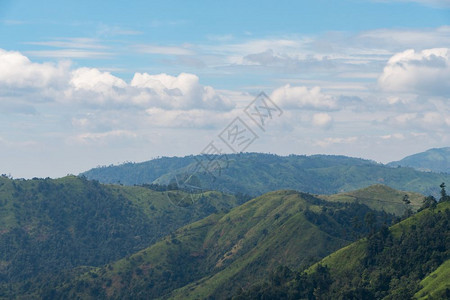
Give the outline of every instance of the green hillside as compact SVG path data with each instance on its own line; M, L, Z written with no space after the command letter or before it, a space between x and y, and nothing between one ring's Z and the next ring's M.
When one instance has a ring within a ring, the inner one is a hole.
M336 194L334 195L321 195L320 198L330 201L346 202L353 203L363 203L375 210L384 211L395 214L400 216L404 214L405 210L408 208L403 201L403 199L406 194L411 202L410 206L412 210L417 211L422 205L424 197L422 194L411 192L399 191L384 185L376 184L359 190Z
M389 166L398 167L396 166L409 167L414 168L418 170L430 172L435 172L450 173L450 146L445 148L435 148L419 153L408 156L399 161L395 161L388 164Z
M213 168L207 172L198 167L198 160L206 160L205 156L189 156L182 158L162 158L143 163L127 164L93 169L82 174L91 179L95 179L105 183L115 183L120 182L127 185L155 183L167 185L177 180L181 185L184 179L195 173L194 177L196 185L208 190L219 190L234 193L241 193L256 196L275 190L286 189L293 189L315 194L331 194L345 192L362 188L376 184L384 184L396 189L436 195L439 191L436 187L443 182L450 182L450 175L420 172L411 168L393 168L367 160L342 156L331 156L323 155L303 156L297 155L283 156L255 153L231 154L221 159L217 157L219 164L212 164ZM165 170L161 165L166 166Z
M415 294L415 298L422 299L450 299L450 259L447 259L442 265L429 275L420 282L422 289Z
M292 191L279 191L266 194L233 209L228 214L214 214L207 218L184 227L152 246L128 257L100 268L93 269L75 279L69 278L47 293L63 298L97 299L101 298L128 299L170 298L177 299L203 299L209 297L223 298L232 295L242 287L251 286L254 282L264 279L268 273L281 265L292 267L306 266L349 243L358 235L367 233L369 229L366 225L354 226L353 217L363 220L366 215L373 214L377 223L390 222L393 216L371 210L365 205L354 203L327 202L311 195Z
M389 228L385 227L373 232L366 238L362 239L331 254L304 272L295 272L288 269L282 269L272 275L266 284L254 286L252 289L238 293L234 299L262 298L267 299L277 298L292 299L408 299L420 297L427 299L446 299L450 298L449 276L450 240L449 236L450 230L450 202L442 202L435 208L428 208L405 220Z
M0 177L0 297L7 283L19 282L41 274L51 274L81 266L99 266L118 259L147 247L169 233L182 226L217 212L228 211L239 203L235 197L222 194L218 192L207 192L186 197L183 191L158 192L142 187L126 187L114 185L103 185L96 182L73 176L57 179L12 180L6 177Z

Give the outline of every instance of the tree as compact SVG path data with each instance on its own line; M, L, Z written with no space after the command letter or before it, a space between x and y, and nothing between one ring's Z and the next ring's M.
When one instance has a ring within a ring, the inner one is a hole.
M423 204L419 210L420 211L427 208L435 208L437 204L437 200L432 196L431 195L423 199Z
M406 193L403 197L402 201L407 205L408 205L412 202L409 200L409 197Z
M440 193L441 195L440 201L442 202L446 201L450 201L450 196L448 196L445 189L446 187L445 183L444 182L440 185L441 191Z
M373 212L369 212L365 215L364 220L368 227L371 232L375 231L374 230L376 219L376 218Z
M405 210L404 214L404 218L407 218L413 214L413 212L410 206L411 202L409 199L409 197L406 193L403 197L402 201L404 202L406 207Z

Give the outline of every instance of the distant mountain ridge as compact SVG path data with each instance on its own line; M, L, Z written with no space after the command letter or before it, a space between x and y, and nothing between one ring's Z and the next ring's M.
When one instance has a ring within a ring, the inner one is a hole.
M398 167L396 166L406 167L410 167L422 171L444 173L450 173L450 147L443 148L435 148L419 153L408 156L398 161L394 161L387 164L392 167Z
M175 179L180 183L186 178L193 180L202 188L209 190L218 190L233 193L244 193L253 196L258 196L270 191L284 189L293 189L315 194L334 194L359 189L375 184L384 184L396 189L436 195L439 191L436 187L443 182L450 182L450 175L420 172L411 168L393 168L368 160L343 156L321 155L306 156L302 155L279 156L271 154L254 153L228 154L226 164L221 165L220 170L215 169L215 177L206 172L195 172L194 178L190 177L202 156L170 157L161 158L141 163L128 163L123 165L95 168L81 174L89 179L94 179L104 183L121 183L127 185L155 183L166 185L173 183Z

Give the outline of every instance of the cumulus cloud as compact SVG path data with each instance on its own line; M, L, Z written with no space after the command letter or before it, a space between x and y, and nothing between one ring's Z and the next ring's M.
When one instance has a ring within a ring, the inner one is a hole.
M183 110L200 109L223 111L232 109L234 105L227 97L219 93L211 87L202 85L198 77L194 74L182 73L177 76L163 74L151 75L147 73L136 73L130 83L124 81L108 72L101 71L95 68L88 68L84 67L71 70L69 64L34 63L21 53L5 51L0 49L0 86L26 94L31 88L36 93L53 99L54 101L79 102L92 105L123 105L140 107L145 109L155 107L166 109L179 109ZM0 97L5 95L6 88L0 91ZM53 93L47 93L50 88ZM33 96L27 99L35 99Z
M99 105L123 103L133 104L130 100L132 97L131 91L127 91L128 84L124 81L108 72L103 72L94 68L80 68L71 72L71 77L69 81L69 88L64 91L64 99L67 101L78 101L90 105Z
M62 63L58 65L50 63L44 63L40 64L31 62L28 58L19 52L11 51L7 51L0 49L0 86L11 88L45 88L54 87L67 79L68 63Z
M271 98L281 107L291 109L298 109L302 108L307 109L332 110L337 108L337 101L336 97L322 93L320 87L309 88L302 86L292 86L288 84L273 91Z
M96 91L103 91L112 87L120 88L124 88L128 85L123 80L110 74L109 72L102 72L97 69L89 68L80 68L72 72L72 77L70 81L71 85L76 89L82 89Z
M400 92L415 93L427 95L442 96L448 96L450 93L450 48L434 48L418 52L412 49L396 54L390 58L381 75L378 80L379 85L383 90L393 92Z
M211 86L204 86L199 83L199 77L193 74L182 73L177 76L172 76L165 74L152 75L145 73L136 73L131 82L131 86L142 89L142 92L136 101L154 103L158 102L161 107L168 108L182 109L197 108L220 110L230 110L235 106L225 96L219 95Z

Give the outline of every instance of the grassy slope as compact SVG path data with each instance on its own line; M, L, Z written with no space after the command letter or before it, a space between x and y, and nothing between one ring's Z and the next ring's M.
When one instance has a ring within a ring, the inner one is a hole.
M359 190L331 195L324 195L318 196L328 201L349 202L357 202L365 204L371 208L380 211L384 210L384 211L398 215L402 215L405 211L406 207L402 200L404 195L408 195L411 202L411 208L416 211L422 204L424 197L422 194L411 192L398 191L387 186L379 184L377 184Z
M307 273L313 273L319 264L320 264L328 267L333 278L338 279L346 274L350 274L356 270L366 255L367 243L367 238L363 238L329 255L308 269ZM450 274L450 264L448 260L439 267L420 282L423 287L420 291L416 293L415 297L422 297L426 300L429 295L437 295L438 300L445 290L450 287L448 279ZM414 227L418 219L425 219L436 212L443 211L450 208L450 202L439 203L435 210L424 210L403 221L392 226L389 229L394 237L399 238L405 230L407 231Z
M332 203L328 204L311 196L291 191L280 191L269 193L245 203L226 214L216 214L198 222L185 226L156 244L129 257L94 271L66 284L59 292L65 297L81 296L85 298L93 297L136 298L159 297L179 299L188 298L203 298L213 295L219 298L232 295L233 291L241 286L245 286L265 277L269 271L280 265L286 265L295 268L309 264L312 259L323 257L348 243L348 239L329 234L313 223L305 215L306 211L321 213L324 207L339 210L338 205ZM344 227L331 217L324 217L329 227L344 229ZM77 291L76 286L89 287Z
M273 269L279 265L297 266L306 262L308 258L315 256L320 257L347 242L331 236L321 231L314 225L309 222L299 210L304 210L308 205L310 210L319 210L319 206L310 206L299 199L298 194L284 195L280 198L278 193L270 193L247 204L241 209L232 211L210 234L211 238L220 236L219 239L207 240L208 244L218 243L222 244L231 242L229 249L219 260L231 261L226 268L209 277L203 278L180 289L173 292L169 298L180 299L186 298L201 299L213 294L225 295L227 290L232 288L232 282L248 283L249 278L256 281L266 275L268 271ZM233 261L233 249L245 249L247 244L256 244L248 252ZM229 226L246 218L245 231L232 232L239 226ZM241 243L235 238L240 235L244 235L245 242ZM265 237L261 238L261 234L265 228L270 233ZM281 220L277 219L276 215L282 215ZM225 232L221 237L218 231Z
M299 265L314 255L323 256L345 244L347 241L332 237L322 232L302 216L301 211L305 209L319 210L318 206L308 204L295 192L273 192L248 202L225 215L213 215L206 219L179 229L174 236L170 236L153 246L134 255L127 259L120 260L111 266L96 271L102 279L101 285L110 280L114 282L121 281L125 278L136 278L124 284L113 284L105 290L107 295L122 298L133 290L144 291L158 297L176 288L180 288L194 281L194 283L174 293L171 297L182 298L194 296L189 290L194 286L198 295L207 295L215 293L217 289L231 288L227 283L232 277L240 275L244 279L250 275L256 278L264 274L255 270L269 269L280 264ZM160 280L164 274L171 274L167 281L183 272L182 276L169 288ZM139 278L137 268L147 270L143 278ZM150 282L155 282L154 290L145 287ZM316 241L314 246L309 246L312 240ZM126 286L127 292L121 291ZM82 296L88 297L89 293Z
M340 274L348 272L352 270L356 264L358 264L361 259L365 255L364 251L367 245L367 239L363 238L329 255L319 262L320 264L328 266L331 272L337 276ZM417 218L426 218L427 214L432 214L433 212L429 210L425 210L420 212L405 220L390 227L390 230L393 236L400 236L404 228L409 228L414 225ZM446 208L450 208L450 203L439 203L437 210L445 210ZM313 271L317 264L316 264L309 268L309 272Z
M420 283L423 287L420 291L415 294L415 297L419 299L427 299L431 296L435 299L441 299L445 298L444 294L448 288L450 290L450 259L444 263L437 269L432 273L425 278Z

